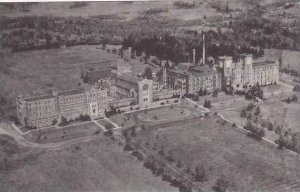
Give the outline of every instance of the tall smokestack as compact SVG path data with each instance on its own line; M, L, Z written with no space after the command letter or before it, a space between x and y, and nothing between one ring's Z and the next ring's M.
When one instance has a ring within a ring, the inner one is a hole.
M203 48L202 61L203 65L205 65L205 34L206 33L202 32L203 36Z
M196 49L193 49L193 63L196 64Z

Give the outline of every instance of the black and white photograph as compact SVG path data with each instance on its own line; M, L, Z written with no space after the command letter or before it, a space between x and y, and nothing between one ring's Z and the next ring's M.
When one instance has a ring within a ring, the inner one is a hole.
M0 192L300 192L300 93L300 0L212 0L108 1L0 1Z

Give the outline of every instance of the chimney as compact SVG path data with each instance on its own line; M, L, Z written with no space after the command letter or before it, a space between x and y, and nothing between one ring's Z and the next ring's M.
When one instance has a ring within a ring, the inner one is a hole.
M202 60L202 64L205 65L205 34L206 33L202 32L203 36L203 47Z
M193 49L193 63L196 64L196 49Z

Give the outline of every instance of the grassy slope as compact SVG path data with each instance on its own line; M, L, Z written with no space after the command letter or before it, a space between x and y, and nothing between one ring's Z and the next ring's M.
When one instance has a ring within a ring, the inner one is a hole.
M98 140L78 145L82 148L76 151L74 146L57 151L50 151L39 154L26 163L20 163L23 165L5 172L0 172L0 187L3 192L8 191L12 192L17 191L28 192L47 191L52 192L83 191L87 192L92 191L154 191L174 191L174 189L160 179L153 176L151 172L144 168L141 162L127 153L123 152L122 146L119 146L116 142L114 143L108 138L101 136Z
M196 165L202 165L208 170L208 182L204 184L209 187L214 185L215 181L222 173L233 181L234 185L230 187L230 191L300 191L299 168L300 159L284 151L280 151L274 147L268 146L249 138L230 127L225 127L218 124L213 119L209 120L200 120L187 122L170 127L160 129L150 136L146 135L139 139L150 140L150 147L154 142L159 150L162 144L167 152L171 148L175 156L176 160L181 160L186 168L187 164L193 171Z

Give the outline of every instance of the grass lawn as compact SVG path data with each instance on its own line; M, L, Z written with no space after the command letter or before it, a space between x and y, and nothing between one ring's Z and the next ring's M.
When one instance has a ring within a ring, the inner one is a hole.
M103 126L105 127L108 126L112 126L110 127L115 128L115 126L108 121L104 119L99 120L97 122Z
M109 117L111 121L112 121L118 125L122 127L131 127L135 125L136 125L136 123L133 118L130 117L123 114L116 114L118 115L114 115Z
M89 123L84 124L68 126L60 128L52 127L38 130L38 129L26 134L25 137L30 140L35 142L42 143L48 143L59 142L76 138L90 135L94 134L101 133L102 129L99 126L92 122L87 122Z
M27 95L37 95L49 93L49 90L55 88L60 90L64 90L77 88L79 84L82 84L81 76L81 72L91 68L95 69L114 65L119 56L114 54L110 54L105 51L100 49L96 49L96 46L74 46L76 47L71 47L56 49L31 51L15 53L10 56L6 56L2 59L1 63L3 70L0 70L0 96L4 96L11 104L15 104L15 97L20 94Z
M175 191L175 188L170 187L168 183L161 181L161 178L153 176L151 172L143 167L143 164L130 154L123 151L123 145L120 146L117 141L113 141L109 138L99 134L99 138L89 142L75 145L59 150L51 150L38 153L33 153L28 157L26 161L21 161L17 163L11 169L4 171L0 171L0 187L1 191L44 192L71 192L80 191L89 192L94 191L101 192L114 191L118 192L159 191Z
M167 125L154 128L145 132L139 132L136 140L142 143L149 142L148 148L154 146L158 149L164 146L165 151L172 151L176 160L181 160L185 167L189 167L194 171L196 166L203 165L207 171L208 177L208 182L203 183L207 188L211 188L215 183L217 178L223 174L235 184L230 187L229 191L300 191L300 166L300 158L290 154L285 151L281 151L271 146L248 137L232 128L229 125L223 126L215 121L217 117L213 116L202 120L200 119L186 121L169 126Z
M190 103L186 101L178 105L168 106L164 106L156 108L148 109L141 111L129 113L131 119L132 118L138 122L143 124L146 125L154 125L168 122L172 122L182 120L189 118L199 117L200 116L202 111L201 108L195 107L196 105Z
M173 120L177 118L187 117L191 115L192 113L191 111L185 108L175 108L167 107L165 108L161 108L156 110L150 111L149 112L145 111L137 116L141 121L169 121Z

